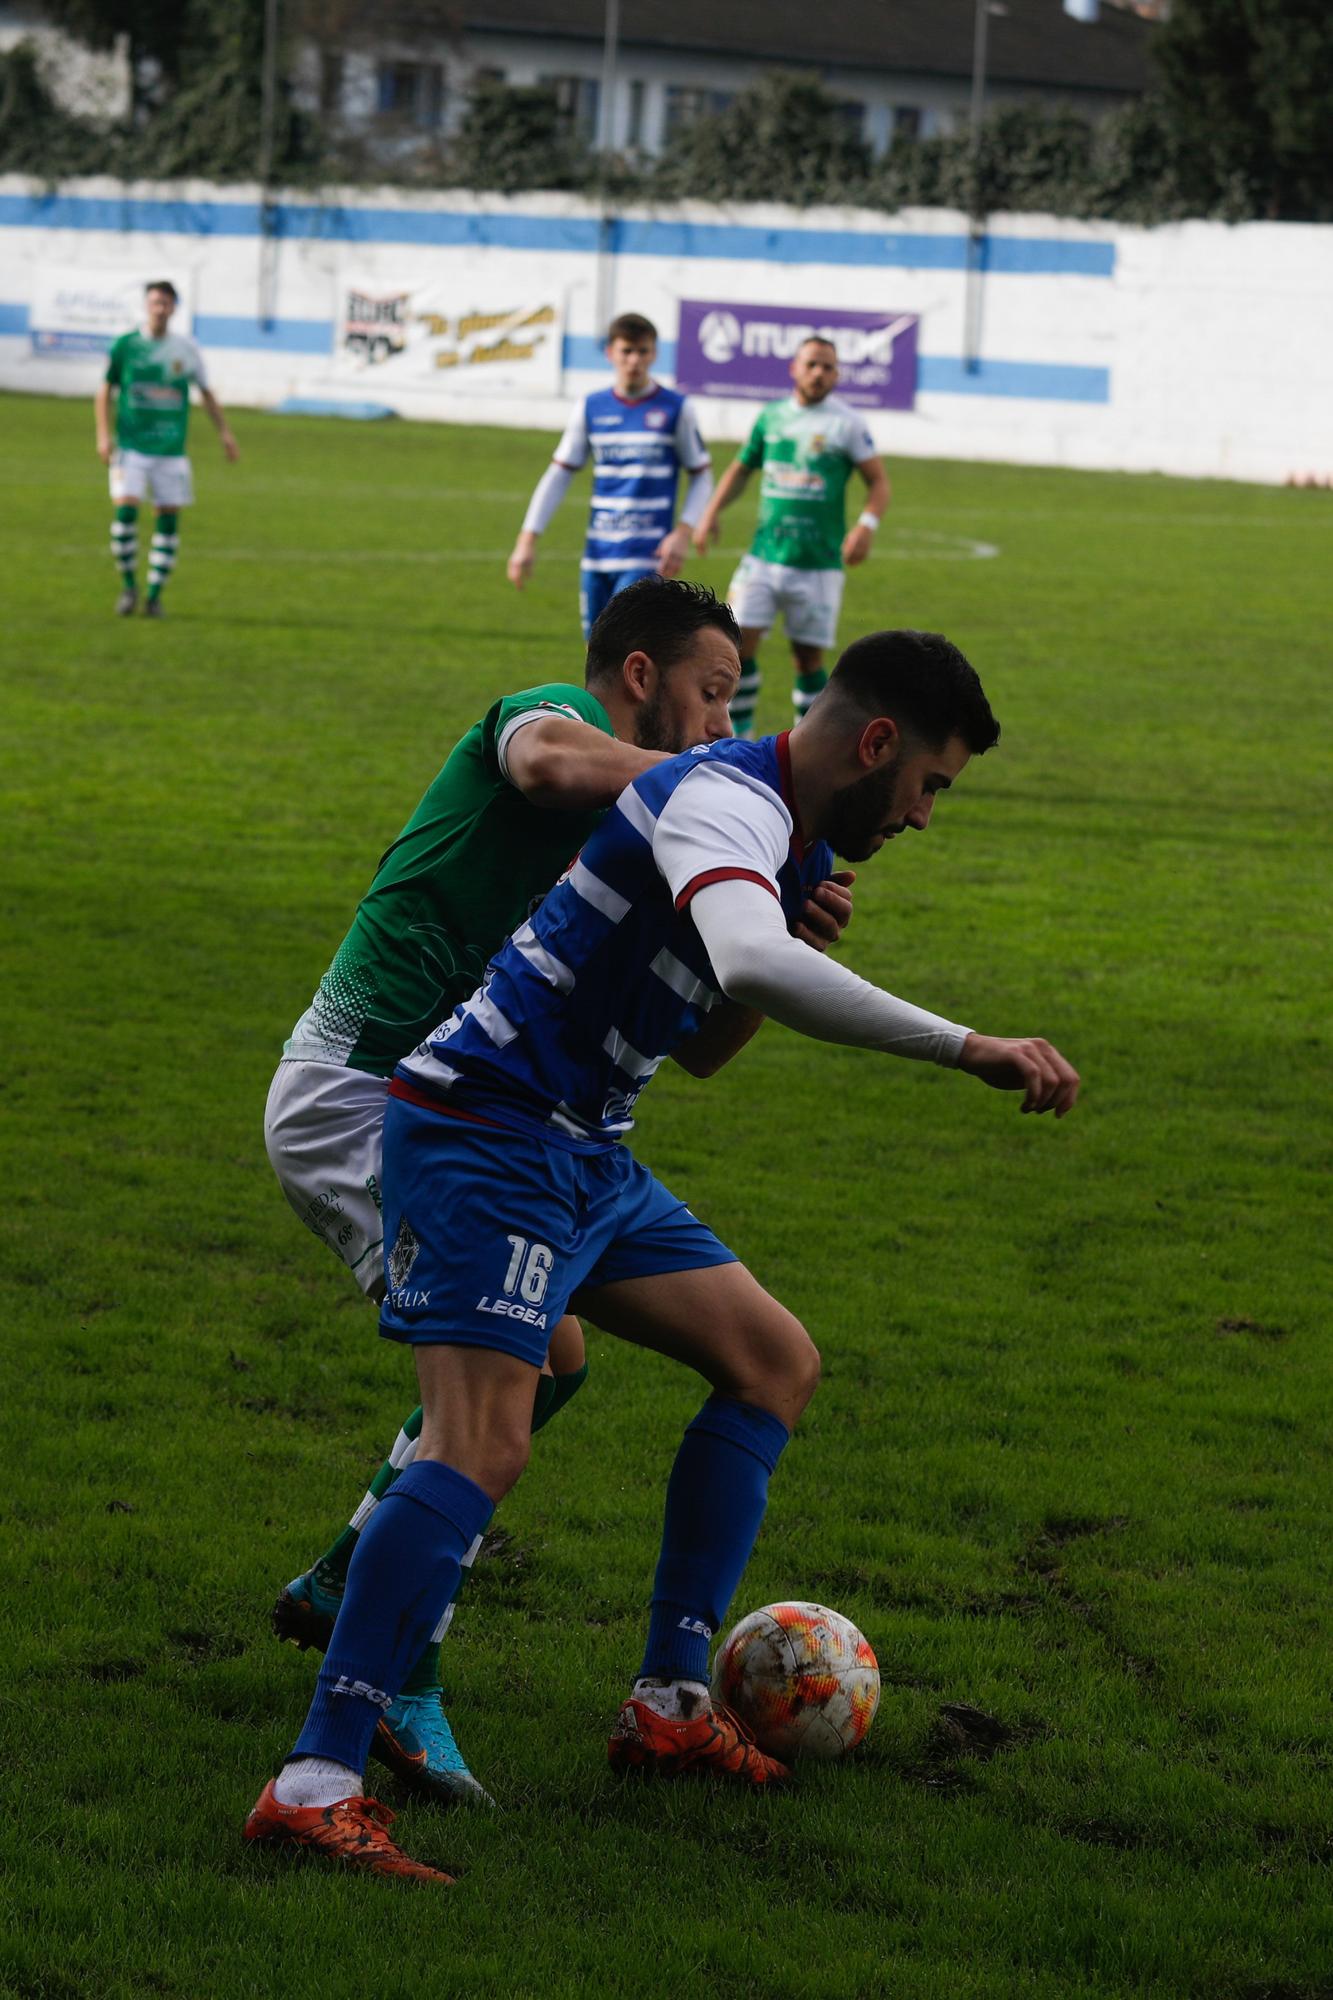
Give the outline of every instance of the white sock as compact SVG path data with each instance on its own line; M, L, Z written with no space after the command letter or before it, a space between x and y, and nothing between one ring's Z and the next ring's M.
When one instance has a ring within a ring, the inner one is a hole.
M364 1784L361 1774L334 1760L314 1757L303 1757L286 1763L274 1783L274 1796L279 1804L300 1807L325 1807L363 1794Z
M641 1678L635 1682L631 1697L667 1720L680 1721L691 1720L711 1705L708 1687L705 1683L693 1680L666 1680L654 1678Z

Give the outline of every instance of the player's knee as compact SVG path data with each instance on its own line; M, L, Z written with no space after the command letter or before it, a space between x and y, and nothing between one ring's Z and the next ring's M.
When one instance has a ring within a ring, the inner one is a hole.
M803 1410L814 1395L820 1380L822 1363L819 1351L804 1329L798 1325L795 1337L790 1344L788 1367L790 1398L799 1410Z
M477 1481L497 1502L516 1485L527 1465L531 1450L530 1421L524 1428L507 1423L492 1433L486 1456L485 1477L478 1477Z

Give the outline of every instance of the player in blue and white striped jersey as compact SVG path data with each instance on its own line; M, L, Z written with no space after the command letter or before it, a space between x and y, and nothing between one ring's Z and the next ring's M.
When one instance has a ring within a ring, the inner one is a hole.
M711 463L689 398L654 381L651 371L657 348L656 328L640 314L623 314L610 324L606 348L614 383L587 396L575 408L549 467L536 487L506 570L512 584L521 589L534 564L538 539L550 523L574 476L592 457L593 481L589 521L580 571L580 609L585 639L611 595L646 575L677 576L689 552L692 529L699 523L712 491ZM678 523L674 517L681 470L689 476Z
M999 733L974 671L938 634L874 633L847 649L821 697L789 735L752 744L724 741L671 760L633 781L550 896L492 960L484 985L396 1071L385 1128L386 1336L415 1345L425 1415L418 1456L362 1534L309 1719L291 1760L315 1759L354 1788L383 1703L443 1612L473 1544L527 1462L533 1384L551 1324L577 1292L580 1310L611 1334L669 1355L701 1373L713 1391L685 1433L670 1479L644 1659L610 1741L615 1768L715 1772L758 1787L788 1776L708 1694L708 1643L724 1619L765 1512L769 1477L818 1379L818 1354L802 1326L621 1144L638 1093L668 1053L696 1075L711 1074L765 1014L810 1037L956 1067L998 1089L1021 1091L1024 1111L1066 1114L1078 1097L1078 1074L1045 1040L989 1038L893 997L793 937L804 880L835 852L864 861L903 831L927 828L935 799Z

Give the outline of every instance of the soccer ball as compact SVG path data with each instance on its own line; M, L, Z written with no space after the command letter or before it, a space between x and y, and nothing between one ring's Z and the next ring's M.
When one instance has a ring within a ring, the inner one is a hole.
M875 1654L861 1632L844 1615L818 1604L794 1601L771 1604L749 1614L725 1638L716 1656L711 1691L749 1726L762 1750L785 1761L795 1757L829 1760L842 1756L863 1740L877 1711L881 1681Z

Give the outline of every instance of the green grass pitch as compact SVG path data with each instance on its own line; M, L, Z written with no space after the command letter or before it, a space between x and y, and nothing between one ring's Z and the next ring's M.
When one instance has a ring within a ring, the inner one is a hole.
M4 398L4 1099L3 1898L0 1992L45 2000L375 1995L881 1995L901 2000L1060 2000L1083 1995L1308 2000L1331 1993L1327 1242L1317 1220L1328 1147L1328 594L1333 512L1327 496L1147 478L903 462L875 557L849 579L842 635L896 622L946 630L978 664L1005 734L938 807L928 838L901 841L862 871L846 960L893 989L990 1031L1045 1033L1081 1067L1085 1100L1059 1127L959 1077L806 1043L773 1028L711 1085L666 1072L646 1098L636 1146L813 1330L826 1379L785 1461L735 1612L790 1594L832 1601L866 1629L883 1665L884 1703L864 1753L770 1802L612 1780L603 1738L638 1656L666 1469L700 1389L680 1370L593 1334L588 1389L543 1436L447 1644L451 1716L502 1812L454 1818L408 1803L397 1828L413 1853L466 1873L443 1900L245 1851L239 1824L303 1715L312 1666L267 1636L269 1601L344 1519L414 1398L407 1363L283 1202L262 1153L261 1110L273 1064L375 864L458 733L503 689L581 672L574 594L583 497L572 494L521 597L502 564L550 441L532 434L237 416L243 462L228 468L198 420L197 484L162 625L115 620L105 486L84 404ZM761 720L783 725L787 667L770 641ZM941 1712L962 1703L996 1720L986 1743ZM693 571L725 586L726 552Z

